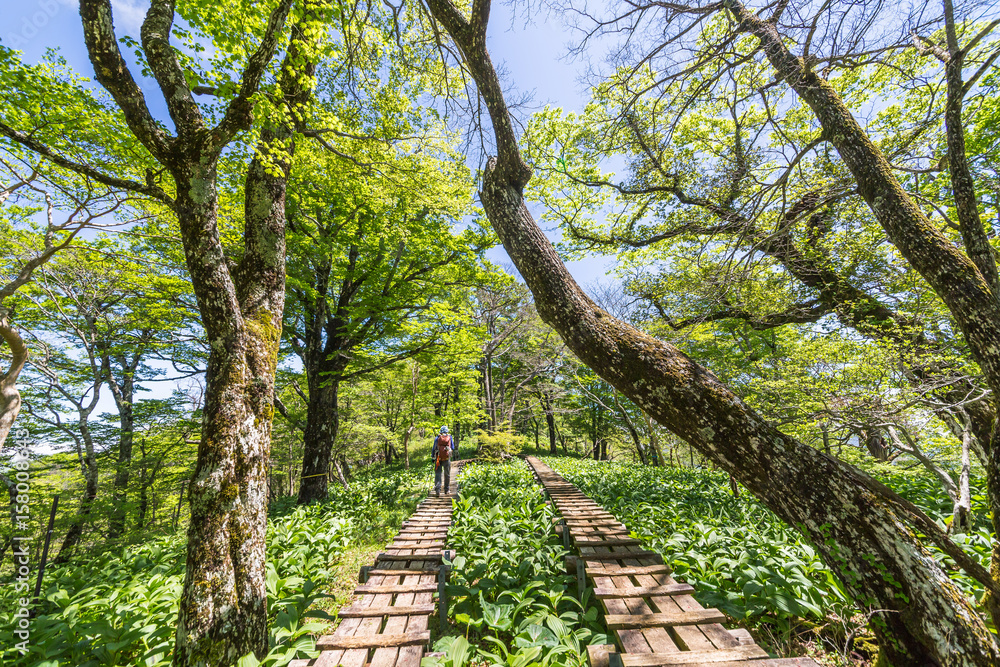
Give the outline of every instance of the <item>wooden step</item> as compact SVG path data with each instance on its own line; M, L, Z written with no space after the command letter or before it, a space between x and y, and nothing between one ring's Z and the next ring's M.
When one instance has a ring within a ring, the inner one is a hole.
M643 551L625 553L627 552L599 554L579 554L578 559L586 561L612 561L626 559L656 558L662 560L661 556L656 552L641 550Z
M411 529L420 527L437 528L446 528L452 525L450 521L446 522L435 521L431 522L410 521L402 523L401 528L411 528Z
M622 546L637 546L641 544L640 539L630 538L626 538L602 540L585 540L574 537L574 541L577 547L599 547Z
M425 631L400 634L381 634L357 636L348 636L326 635L322 636L316 640L315 648L320 651L341 649L345 650L408 646L429 644L430 638L430 631Z
M412 555L379 553L376 558L376 562L380 560L387 561L439 561L443 558L441 553L421 554L410 554Z
M417 584L363 585L359 586L354 589L354 594L391 594L436 592L438 589L438 583L429 583L425 584Z
M447 535L449 531L435 528L423 530L417 527L409 527L400 531L396 536L439 536L443 537Z
M406 605L390 606L368 607L349 607L341 609L338 613L340 618L358 618L388 616L431 615L435 610L435 604L422 604L420 605Z
M439 575L440 571L439 569L370 569L367 574L370 576L400 576L423 575L431 575L435 576Z
M594 589L594 595L596 599L617 598L626 598L660 596L668 596L689 594L694 592L694 587L688 584L680 583L655 586L649 586L626 588L621 588L599 587Z
M670 574L672 571L670 567L664 564L659 565L639 566L625 566L612 569L608 569L586 568L586 575L590 577L633 576L655 574Z
M732 648L712 650L684 651L667 653L629 653L609 654L609 664L613 667L617 664L623 667L665 667L673 665L714 665L718 667L806 667L817 666L816 662L810 658L772 659L750 662L745 662L757 658L769 658L767 652L755 645L749 645ZM619 656L621 661L616 661L612 656Z
M636 614L608 614L604 616L607 627L611 630L681 626L723 622L727 620L726 616L717 609L706 609L693 611L662 613Z

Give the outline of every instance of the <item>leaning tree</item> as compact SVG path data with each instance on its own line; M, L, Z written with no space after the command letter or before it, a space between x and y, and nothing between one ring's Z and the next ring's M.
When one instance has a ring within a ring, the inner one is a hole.
M984 568L951 543L929 519L908 502L854 468L785 435L754 412L715 377L676 348L608 315L579 288L525 206L523 191L533 171L523 158L498 78L485 46L490 0L474 0L467 16L448 0L426 0L431 19L440 23L452 38L490 116L497 155L487 161L480 196L489 219L535 297L538 311L580 359L654 418L730 473L785 521L802 531L860 604L879 610L873 625L884 659L893 664L994 664L1000 657L1000 650L980 617L913 533L914 526L993 592L998 588ZM1000 320L997 302L975 262L941 235L900 187L880 151L869 140L833 87L792 51L775 26L789 3L771 7L772 18L762 18L735 0L726 0L691 9L693 29L677 31L686 36L711 14L728 12L729 45L751 35L758 45L748 57L767 57L784 85L788 85L810 105L824 130L823 137L837 149L858 182L859 191L892 241L939 294L955 315L992 387L1000 389ZM674 3L629 3L630 20L656 15L671 21L679 10Z

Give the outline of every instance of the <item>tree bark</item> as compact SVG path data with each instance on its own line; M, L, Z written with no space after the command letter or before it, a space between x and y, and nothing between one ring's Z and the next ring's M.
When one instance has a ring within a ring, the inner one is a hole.
M967 253L988 286L995 299L1000 303L1000 283L994 250L986 234L979 212L974 179L967 158L962 115L965 95L965 85L963 74L966 53L959 45L952 0L943 0L946 38L948 57L945 63L945 74L947 89L944 115L950 180L961 236Z
M131 467L134 436L134 408L133 404L135 387L134 376L140 364L144 350L143 342L149 340L145 331L137 345L137 349L133 349L131 359L123 355L118 361L121 377L110 376L108 384L114 398L119 415L119 444L115 475L113 483L112 512L109 524L109 538L115 539L123 534L125 530L128 490ZM107 367L111 369L111 359L106 357L104 362Z
M17 381L28 359L28 348L14 326L10 321L7 309L0 304L0 336L10 349L11 361L6 371L0 378L0 448L1 450L20 411L21 403L21 397L17 385Z
M487 162L481 193L483 206L503 245L534 295L538 312L583 362L658 421L683 438L742 483L782 519L808 536L822 557L861 605L882 610L873 628L886 657L895 664L951 663L988 666L1000 658L1000 652L982 621L926 550L916 541L905 519L913 519L905 503L859 471L787 436L768 424L712 375L675 348L607 315L579 288L524 204L523 189L532 172L521 156L502 91L485 46L489 1L475 0L468 19L448 0L427 0L428 6L458 45L491 118L498 155Z
M550 455L557 455L557 441L555 421L553 409L552 400L546 392L541 392L542 402L546 420L548 433Z
M332 364L325 363L316 369L315 376L308 379L310 384L306 429L304 436L303 461L297 503L303 504L326 499L328 492L328 476L333 448L339 428L339 407L338 402L339 382L320 370Z
M91 519L93 505L98 493L99 472L96 461L92 436L88 423L90 413L96 405L96 396L89 409L81 412L78 423L79 435L76 439L78 446L78 458L85 481L84 493L81 499L80 506L53 562L55 564L61 564L67 562L82 537L84 528ZM82 441L83 445L82 451L79 446Z

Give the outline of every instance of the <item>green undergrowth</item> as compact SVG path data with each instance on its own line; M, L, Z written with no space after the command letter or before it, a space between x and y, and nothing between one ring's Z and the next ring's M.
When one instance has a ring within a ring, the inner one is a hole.
M466 663L496 667L581 667L586 664L586 645L606 642L595 606L587 599L577 600L575 578L565 573L565 551L553 528L554 512L544 501L525 462L517 460L502 464L469 464L463 471L448 546L456 551L450 586L449 626L433 648L444 655L424 658L423 667L463 667Z
M184 573L186 540L182 534L157 539L121 551L110 550L75 559L66 565L47 569L37 617L31 620L27 654L22 655L16 645L13 614L20 594L9 579L0 586L0 665L15 667L165 666L170 664ZM316 656L313 634L322 630L332 618L323 608L338 560L347 549L387 540L429 487L430 467L407 471L381 471L356 477L348 489L331 485L329 501L299 508L292 497L271 504L267 538L267 585L271 650L263 665L281 667L292 659Z
M717 471L654 467L545 456L543 460L622 521L647 548L660 553L680 579L696 587L695 597L706 607L716 607L774 640L771 647L781 653L781 641L789 641L791 631L812 630L831 649L840 650L837 640L863 629L864 617L809 543L746 492L734 499L727 474ZM920 475L874 471L877 476L920 507L943 526L950 517L951 503L937 484ZM990 537L984 507L978 506L979 521L974 532L954 538L988 566ZM952 571L953 580L971 597L980 599L982 588L963 574ZM980 506L984 499L977 494Z

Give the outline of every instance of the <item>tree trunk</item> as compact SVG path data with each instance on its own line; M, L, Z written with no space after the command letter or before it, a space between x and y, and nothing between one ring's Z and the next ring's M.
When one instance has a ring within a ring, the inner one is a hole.
M408 470L410 467L410 462L408 446L411 435L415 429L415 425L411 423L404 433L403 441L404 467Z
M890 451L885 437L880 429L875 427L868 427L862 434L864 438L864 444L871 456L878 462L888 462Z
M968 428L963 437L961 457L961 463L958 486L958 496L954 504L952 522L949 531L954 534L968 533L972 527L970 479L971 459L970 454L972 434Z
M930 555L915 541L898 501L887 499L879 485L847 465L794 441L771 427L708 372L673 347L617 321L593 305L565 271L545 237L536 228L516 191L497 182L497 170L488 168L483 195L483 205L512 258L533 291L540 315L561 334L570 349L598 374L737 479L788 524L802 529L861 606L886 610L873 627L892 664L944 663L958 653L971 656L967 664L990 664L998 652L983 623ZM857 507L865 507L863 520L857 515Z
M656 433L653 420L651 416L644 412L647 421L647 425L650 435L650 445L655 454L660 467L666 467L667 464L666 459L663 454L662 447ZM672 456L672 449L671 451L671 458Z
M117 43L111 0L80 0L80 11L87 50L97 78L119 108L130 131L173 178L172 196L157 185L151 169L146 184L118 179L114 181L169 205L177 216L186 263L210 351L205 377L206 391L198 455L189 489L191 519L187 535L186 573L179 606L173 664L177 667L193 665L231 665L251 651L262 659L268 648L265 570L266 501L274 380L284 304L285 252L285 189L295 144L294 127L281 122L295 123L311 94L316 42L323 31L318 24L325 10L321 4L307 0L295 25L278 76L279 102L288 114L275 114L264 126L246 175L242 260L230 270L217 221L217 161L228 144L253 125L254 98L281 42L292 0L280 0L270 11L264 31L241 72L238 89L212 126L195 100L174 46L170 44L175 8L173 2L152 2L140 31L145 63L158 85L177 135L153 117ZM60 157L59 164L92 175L98 173Z
M119 441L115 475L113 483L112 512L109 524L109 538L115 539L121 536L125 530L127 495L132 458L134 434L134 414L133 407L134 391L133 368L122 368L123 378L110 378L109 383L119 415ZM110 368L110 360L105 362ZM136 354L137 361L140 356ZM141 525L136 527L141 529Z
M179 494L177 506L175 508L173 522L173 531L177 531L179 520L180 512L183 505L184 493L187 486L187 481L182 482L179 490Z
M548 395L543 392L542 394L549 441L549 451L552 456L557 455L557 439L555 422L552 402Z
M250 651L263 658L268 645L265 575L265 544L268 466L273 408L273 387L284 300L284 176L273 176L257 156L247 176L244 270L247 283L233 285L220 244L202 243L205 234L215 235L215 167L191 179L178 193L179 219L188 266L211 351L207 365L204 415L196 465L189 487L191 518L188 531L187 568L180 605L174 657L175 667L209 664L229 665ZM275 137L262 137L262 143L267 146Z
M487 161L481 194L482 205L507 252L534 295L537 311L583 362L658 421L683 438L740 481L784 521L804 532L860 605L879 609L874 629L884 655L894 664L953 663L988 666L1000 658L1000 651L976 612L916 538L904 519L916 516L905 502L852 467L792 439L771 426L713 376L673 346L637 330L605 313L579 288L524 204L523 189L532 174L520 153L502 91L485 46L489 2L474 1L471 20L464 16L447 0L427 0L433 14L458 44L492 121L498 156ZM920 525L934 536L934 527Z
M81 466L85 481L85 487L78 511L62 543L59 551L52 563L57 564L62 564L68 561L75 547L81 539L85 525L90 521L94 502L98 493L98 487L99 475L91 441L81 459ZM84 438L90 438L88 430Z
M7 370L0 378L0 451L1 451L19 413L21 405L21 398L17 386L17 380L28 358L28 348L14 326L10 321L6 307L0 306L0 336L10 349L11 360Z
M344 369L335 369L331 363L325 361L310 378L310 386L306 428L304 436L303 461L297 502L301 505L326 499L328 491L328 475L333 447L339 428L339 407L338 403L339 383L335 374Z

